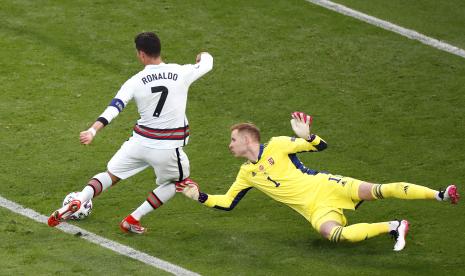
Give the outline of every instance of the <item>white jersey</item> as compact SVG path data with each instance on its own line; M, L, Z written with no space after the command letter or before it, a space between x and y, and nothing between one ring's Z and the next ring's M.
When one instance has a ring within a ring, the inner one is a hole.
M190 64L186 65L170 64L148 65L141 71L125 82L120 89L113 100L99 119L103 118L108 124L126 106L131 99L135 100L140 116L134 129L132 139L136 139L144 146L159 149L171 149L186 145L189 137L189 127L186 115L186 106L189 86L196 80L211 70L213 65L213 57L207 53L202 53L200 62L194 65Z

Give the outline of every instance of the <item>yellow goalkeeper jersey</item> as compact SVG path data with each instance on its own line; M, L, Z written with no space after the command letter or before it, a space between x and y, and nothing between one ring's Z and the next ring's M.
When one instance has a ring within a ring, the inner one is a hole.
M324 150L327 146L326 142L314 134L312 140L308 141L304 139L284 136L274 137L266 144L260 146L260 152L256 163L248 161L242 165L235 181L225 195L215 195L201 194L201 201L206 206L228 211L233 209L237 204L251 188L255 188L263 192L275 200L284 203L309 219L313 210L317 207L326 206L347 209L354 209L358 201L354 202L350 196L350 191L344 186L348 183L352 183L354 179L330 174L326 172L319 172L305 167L297 158L296 153L303 152L314 152Z

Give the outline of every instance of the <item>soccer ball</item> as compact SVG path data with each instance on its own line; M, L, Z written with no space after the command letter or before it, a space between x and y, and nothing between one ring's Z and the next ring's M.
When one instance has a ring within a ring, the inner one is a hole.
M82 203L80 209L76 212L72 214L69 218L73 220L80 220L85 218L90 215L91 212L93 207L92 200L89 200L89 201ZM77 198L79 194L79 192L70 192L65 198L63 202L63 206L64 206L69 203L73 200Z

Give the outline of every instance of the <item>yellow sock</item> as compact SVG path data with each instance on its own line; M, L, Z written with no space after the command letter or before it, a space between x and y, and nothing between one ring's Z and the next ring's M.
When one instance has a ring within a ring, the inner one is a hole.
M359 242L378 235L387 233L390 231L390 227L389 222L382 222L380 223L362 223L350 225L345 227L341 226L333 228L330 234L329 240L333 242L345 241L354 242Z
M376 199L390 198L409 199L435 199L438 192L430 188L414 184L402 182L397 183L381 184L377 184L373 185L372 194Z

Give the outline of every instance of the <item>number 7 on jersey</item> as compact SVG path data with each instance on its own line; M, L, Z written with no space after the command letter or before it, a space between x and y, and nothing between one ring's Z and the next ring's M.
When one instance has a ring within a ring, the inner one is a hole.
M165 103L168 93L168 88L164 86L155 86L157 87L152 87L151 90L152 93L160 93L161 91L161 96L157 105L154 112L153 116L155 117L159 117L162 109Z

